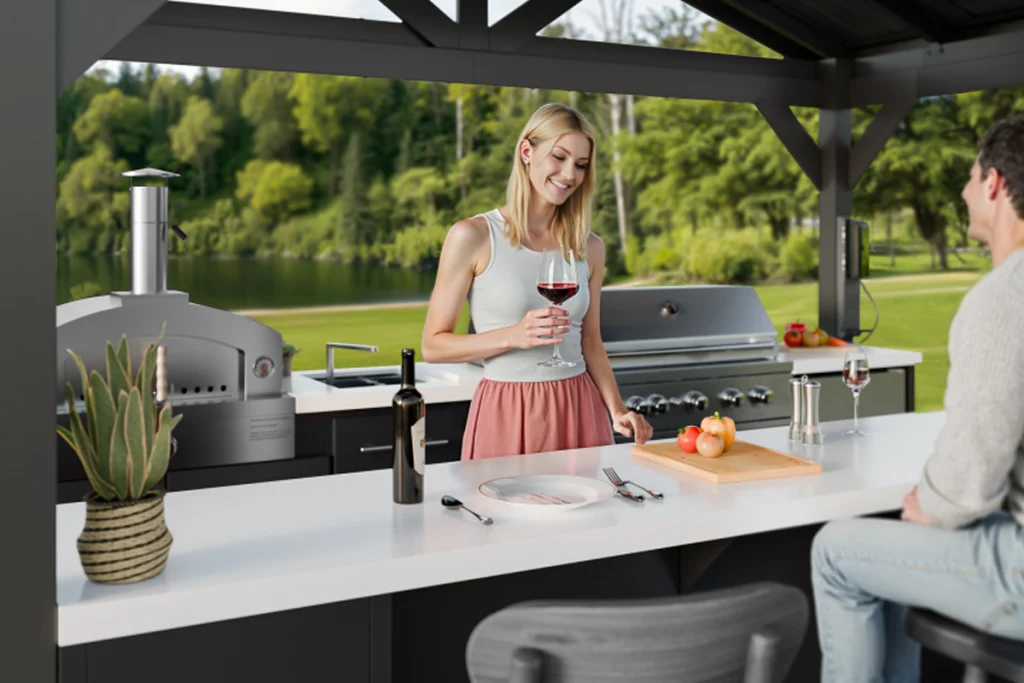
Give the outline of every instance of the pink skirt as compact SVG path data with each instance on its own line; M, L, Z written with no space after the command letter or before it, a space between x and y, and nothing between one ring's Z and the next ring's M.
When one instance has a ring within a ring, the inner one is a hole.
M544 382L505 382L482 379L477 387L471 404L462 446L462 461L614 444L611 421L601 396L589 373L584 372L569 379Z

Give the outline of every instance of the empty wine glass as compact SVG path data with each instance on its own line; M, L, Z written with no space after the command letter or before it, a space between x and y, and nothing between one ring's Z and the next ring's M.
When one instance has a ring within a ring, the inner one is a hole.
M579 287L576 264L571 250L565 258L559 249L547 249L542 252L537 282L538 292L555 306L559 306L578 292ZM577 364L573 361L564 360L560 355L559 345L555 343L551 359L537 363L544 367L572 367Z
M858 416L859 398L860 394L870 381L870 370L866 352L861 347L852 347L846 354L844 359L843 374L844 383L852 390L854 402L854 417L853 428L843 433L849 435L865 435L864 431L859 429Z

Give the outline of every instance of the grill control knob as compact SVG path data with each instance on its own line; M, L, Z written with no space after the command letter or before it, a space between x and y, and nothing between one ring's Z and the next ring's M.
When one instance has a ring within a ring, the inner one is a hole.
M767 404L771 402L774 396L773 391L767 387L762 385L757 385L748 391L747 394L752 404L756 403Z
M740 407L747 396L735 388L728 388L719 394L718 398L724 406L733 407Z
M705 395L698 391L690 391L680 397L671 399L671 404L677 406L682 405L688 411L694 410L703 411L707 408L709 401Z
M644 415L650 414L651 405L641 397L635 395L628 398L626 402L626 406L628 410Z
M650 407L651 412L655 414L663 414L667 412L669 408L669 402L665 397L659 394L653 394L647 397L646 402Z

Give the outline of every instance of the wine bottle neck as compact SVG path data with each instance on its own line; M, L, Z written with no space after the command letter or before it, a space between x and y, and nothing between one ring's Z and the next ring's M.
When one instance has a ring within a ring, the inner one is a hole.
M411 354L404 354L402 360L402 387L415 387L415 367L414 356Z

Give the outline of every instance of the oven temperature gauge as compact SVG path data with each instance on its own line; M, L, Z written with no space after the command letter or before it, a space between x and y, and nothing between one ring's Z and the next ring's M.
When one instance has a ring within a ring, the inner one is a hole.
M261 356L254 362L253 371L257 378L264 379L273 374L275 367L274 361L269 356Z

